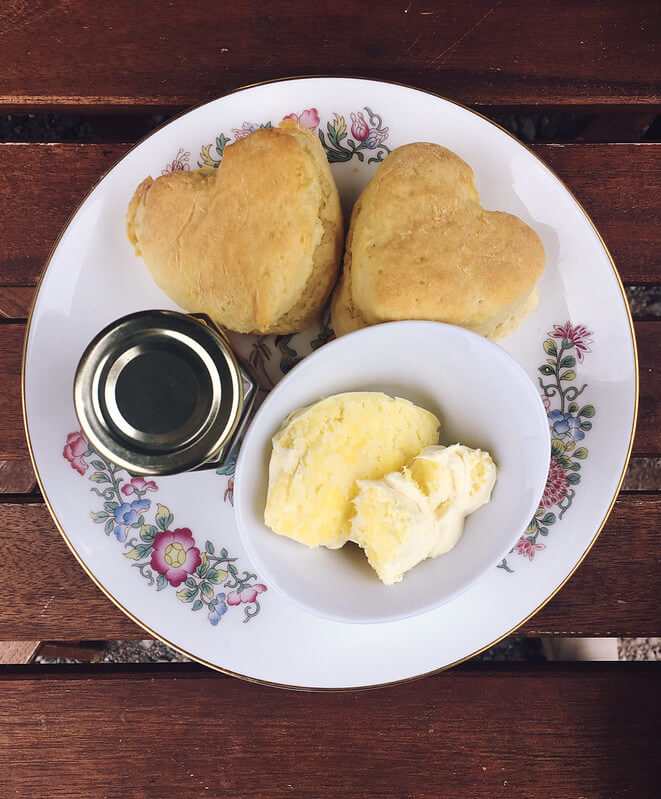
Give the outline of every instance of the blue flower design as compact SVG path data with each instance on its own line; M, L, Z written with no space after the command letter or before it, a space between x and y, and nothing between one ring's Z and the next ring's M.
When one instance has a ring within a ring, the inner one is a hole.
M119 542L125 542L128 536L128 527L135 524L138 520L143 512L149 508L151 503L150 500L143 499L141 500L135 500L130 503L124 503L115 508L114 513L115 526L114 533Z
M569 413L564 414L557 410L553 410L547 414L550 426L553 432L561 436L568 434L576 441L582 440L585 436L581 428L581 420Z
M382 131L375 128L372 128L367 136L364 140L364 143L367 148L371 150L376 148L382 144L388 137L389 128L384 128Z
M216 626L228 609L225 601L226 597L225 593L222 592L217 594L215 598L209 603L210 611L208 615L208 619L213 626Z
M581 428L581 420L578 418L567 413L566 418L566 422L568 426L569 432L573 439L577 441L584 439L585 435Z

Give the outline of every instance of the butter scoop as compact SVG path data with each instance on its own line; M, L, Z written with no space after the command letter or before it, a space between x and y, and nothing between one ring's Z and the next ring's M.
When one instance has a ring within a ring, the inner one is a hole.
M427 446L402 469L375 480L358 480L358 494L353 499L355 514L352 519L349 538L364 549L369 563L384 584L390 585L400 581L405 573L425 559L443 554L454 548L463 534L465 517L489 501L496 479L496 467L489 453L457 444L448 447L440 446Z
M421 449L437 441L439 421L435 415L403 398L394 398L379 392L349 392L328 397L289 416L274 437L269 469L268 493L264 516L265 524L275 532L311 547L322 546L333 549L343 546L349 534L349 522L353 512L351 501L358 491L357 480L376 479L401 468Z

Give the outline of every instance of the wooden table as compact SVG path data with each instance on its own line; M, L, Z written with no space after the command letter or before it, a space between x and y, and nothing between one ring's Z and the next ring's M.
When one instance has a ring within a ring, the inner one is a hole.
M5 0L0 9L0 113L85 113L101 115L94 127L108 132L102 143L0 143L0 495L0 636L6 661L27 661L39 642L140 638L145 635L98 591L67 551L37 491L24 439L20 400L21 346L35 285L56 235L92 183L127 149L138 130L154 124L139 115L168 114L245 84L292 74L352 74L401 81L445 95L494 116L509 113L586 115L581 141L537 144L532 148L566 180L602 232L626 284L659 284L659 144L640 140L643 129L659 112L659 14L656 2L537 2L533 0L453 2L306 2L117 0L101 3ZM415 797L643 797L653 795L658 749L659 672L656 663L468 664L447 673L391 689L349 694L303 694L270 689L224 677L197 666L0 666L0 793L4 796L42 796ZM641 491L624 490L596 546L568 585L519 631L524 636L658 636L661 497L654 482ZM643 316L635 319L640 355L640 411L633 459L661 457L658 360L661 349L661 321Z

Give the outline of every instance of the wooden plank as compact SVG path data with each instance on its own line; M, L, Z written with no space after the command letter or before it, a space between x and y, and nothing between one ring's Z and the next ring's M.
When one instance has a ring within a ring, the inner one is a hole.
M42 503L0 504L0 561L3 565L3 579L0 583L0 628L4 637L17 640L32 639L55 640L100 640L116 638L143 638L147 635L125 616L100 592L74 560ZM661 494L634 494L621 496L600 538L584 563L568 583L548 605L521 628L518 634L529 636L550 635L647 636L659 633L661 585L658 553L661 542ZM40 562L48 564L48 580L25 580L26 565L37 550ZM516 558L510 564L516 568L528 566ZM545 568L541 558L534 568ZM103 535L98 528L89 534Z
M0 196L12 201L3 203L3 212L0 218L0 286L31 286L35 285L53 245L71 213L102 174L128 149L127 145L104 145L0 144ZM26 316L26 299L13 296L8 302L5 298L2 310L8 313L17 302L20 316Z
M554 169L573 192L592 219L607 245L623 280L638 283L655 283L661 281L661 197L658 188L661 177L661 144L602 144L598 145L537 145L532 149Z
M0 13L0 47L5 57L0 102L7 109L160 110L178 110L244 85L280 76L340 73L400 81L445 94L468 104L510 106L643 107L659 102L659 62L653 47L658 39L658 17L655 0L626 3L604 3L600 0L543 2L484 0L447 0L442 5L384 0L377 6L352 0L346 2L293 0L285 5L261 0L210 3L205 0L117 0L101 3L6 0Z
M0 286L0 316L11 320L27 318L32 300L34 295L34 286Z
M24 664L31 663L39 650L41 646L42 642L38 640L32 641L28 640L22 641L0 641L0 664Z
M3 677L3 701L0 707L0 767L7 796L91 797L120 796L152 797L229 796L274 799L289 797L353 797L437 799L486 799L631 796L639 798L656 796L660 683L654 663L601 663L573 665L481 664L384 690L344 693L293 693L229 679L191 668L108 669L101 667L13 669Z
M0 196L11 197L13 202L5 203L0 220L0 313L6 316L26 317L30 298L28 287L35 284L58 234L79 202L98 179L130 146L120 144L0 144ZM661 278L659 255L661 239L661 199L658 187L661 162L661 144L584 145L537 145L532 148L556 170L578 197L601 231L624 280L628 282L658 282ZM139 173L136 183L144 176Z

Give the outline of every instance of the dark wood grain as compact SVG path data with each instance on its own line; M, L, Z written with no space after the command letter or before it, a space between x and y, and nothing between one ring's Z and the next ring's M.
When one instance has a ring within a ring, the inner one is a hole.
M447 0L443 4L385 0L380 3L292 0L286 4L263 0L211 3L206 0L116 0L106 3L5 0L0 13L0 48L4 61L0 103L7 109L31 109L174 110L205 100L246 84L284 76L312 74L351 74L406 82L474 105L493 106L643 107L659 102L659 62L653 50L659 34L655 0L640 0L636 3L508 0Z
M3 578L0 582L0 629L5 639L96 640L116 638L143 638L148 636L107 599L85 574L65 545L43 504L0 504L0 561L3 565ZM659 567L661 538L661 494L630 494L621 496L602 534L582 566L556 597L520 629L519 634L530 636L547 635L645 636L658 634L661 621L661 571ZM47 579L26 579L26 566L35 551L39 552L40 563L47 564ZM553 546L562 546L562 529L558 528ZM527 565L512 555L511 566L519 568ZM545 568L541 555L533 568ZM103 535L98 528L90 529L90 535Z
M35 284L58 234L77 205L102 174L127 150L129 145L35 144L0 144L0 196L11 197L0 216L0 315L25 317L30 300L24 288ZM537 145L532 149L550 164L568 184L593 218L611 251L623 279L628 282L658 282L661 278L659 255L661 236L661 197L657 189L661 172L661 144L617 144L613 145ZM144 175L137 174L136 184Z
M0 316L10 320L23 319L28 317L29 311L34 294L34 286L18 285L20 286L0 286Z
M0 768L7 797L136 797L229 796L255 799L372 797L376 799L509 799L515 797L611 799L616 796L652 797L657 784L658 710L661 684L654 663L585 664L569 669L560 665L464 667L425 680L380 690L348 693L293 693L219 677L196 669L106 669L102 668L50 669L39 677L34 670L12 669L2 678L3 700L0 709Z
M21 398L21 383L22 351L25 328L24 324L0 324L0 493L9 494L31 493L34 489L35 481L24 432Z

